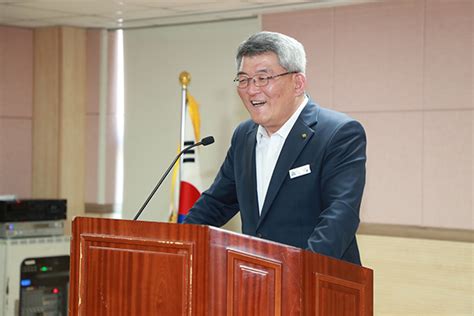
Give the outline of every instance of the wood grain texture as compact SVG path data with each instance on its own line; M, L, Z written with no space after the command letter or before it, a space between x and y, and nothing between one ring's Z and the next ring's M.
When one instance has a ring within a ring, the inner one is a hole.
M69 311L70 315L205 315L206 305L204 299L206 283L202 269L207 266L205 261L207 256L205 246L206 232L197 226L186 226L174 224L86 218L76 218L73 222L73 238L71 244L71 253L70 298Z
M79 282L89 286L80 288L80 296L86 299L81 302L79 314L90 315L96 314L101 315L141 315L145 314L166 315L187 315L186 311L192 311L191 297L192 291L191 274L192 270L193 242L177 242L148 239L131 240L126 238L105 237L90 235L82 235L81 250L83 257L81 269L82 273ZM130 302L121 298L123 297L131 297ZM96 262L104 263L97 266Z
M359 315L368 316L373 314L372 270L289 246L202 225L188 225L91 218L76 218L73 223L73 238L71 244L71 263L69 309L70 315L182 315L228 316L333 315Z
M310 314L319 315L336 315L340 316L349 315L363 315L366 308L363 298L365 295L365 289L362 284L324 275L319 273L313 273L313 286L316 294L314 298L316 305L314 311Z
M251 254L228 249L227 254L227 316L233 316L235 315L276 316L281 316L282 272L283 262L271 260L267 258L255 256Z
M373 315L373 271L369 269L361 267L328 257L305 252L304 254L305 268L305 283L304 287L305 303L305 315L315 315L319 316L334 315L342 316L351 315Z
M236 302L229 306L227 289L235 289L235 284L228 285L227 282L232 282L233 276L228 270L225 264L229 260L229 254L234 254L230 259L234 257L240 258L240 263L252 268L268 272L278 270L276 265L281 265L281 281L280 281L277 273L273 272L275 281L273 286L278 287L278 282L281 282L281 295L275 290L267 289L269 296L266 297L267 303L272 305L276 312L281 311L281 315L302 315L301 294L303 282L302 277L302 271L303 263L301 255L303 251L300 249L276 243L215 228L210 229L209 262L213 265L209 278L209 286L215 290L210 293L209 315L229 315L229 310ZM248 315L258 315L253 305L262 303L254 298L250 301L239 301L239 310L253 312ZM263 280L253 283L254 287L250 288L251 282L246 283L243 288L254 293L246 293L247 297L252 295L259 296L263 294L258 288ZM246 276L251 275L247 271Z

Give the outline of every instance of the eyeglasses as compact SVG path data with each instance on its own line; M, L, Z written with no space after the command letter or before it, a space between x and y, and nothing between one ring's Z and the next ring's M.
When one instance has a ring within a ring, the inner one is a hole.
M290 71L292 72L287 72L279 74L272 76L257 75L253 77L249 77L245 75L239 75L233 80L239 89L247 88L250 83L250 81L254 81L253 82L256 87L262 87L267 85L270 79L273 79L285 75L297 73L297 71Z

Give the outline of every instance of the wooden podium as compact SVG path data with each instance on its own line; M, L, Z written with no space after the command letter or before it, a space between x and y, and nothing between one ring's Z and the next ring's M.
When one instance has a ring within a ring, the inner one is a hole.
M139 221L83 218L73 220L73 234L71 244L71 260L69 306L69 315L155 315L172 316L176 315L257 316L318 315L322 316L373 315L373 274L372 270L289 246L202 225L186 225Z

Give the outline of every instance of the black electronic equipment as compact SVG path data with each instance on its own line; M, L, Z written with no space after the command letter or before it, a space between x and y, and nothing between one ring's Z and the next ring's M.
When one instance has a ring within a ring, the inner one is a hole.
M67 200L63 199L12 199L8 200L0 200L0 238L23 238L28 237L51 236L64 235L64 230L65 220L67 217Z
M20 316L33 316L40 315L63 316L67 316L67 306L69 282L69 266L70 258L67 254L66 256L45 257L35 258L28 258L24 260L21 265L20 288L20 301L19 312Z
M12 200L0 200L0 222L4 223L9 222L21 222L44 221L64 220L67 216L67 200L63 199L14 199Z

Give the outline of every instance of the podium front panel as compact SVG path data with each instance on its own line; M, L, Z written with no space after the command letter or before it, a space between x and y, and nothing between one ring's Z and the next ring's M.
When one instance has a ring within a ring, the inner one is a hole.
M89 285L81 288L80 296L84 299L79 310L80 315L188 315L188 311L192 311L192 290L191 277L192 273L193 243L164 241L143 239L133 240L122 238L107 237L83 234L81 244L82 262L79 282Z
M184 225L150 222L89 218L76 218L73 222L73 238L71 244L71 277L69 315L174 315L179 316L206 315L207 305L207 292L206 272L208 252L207 247L207 229L193 225Z
M348 263L325 256L318 255L308 252L304 253L305 266L304 277L305 315L324 316L328 315L349 316L364 316L373 315L373 271L354 264Z
M282 273L282 263L268 258L256 256L245 252L227 249L227 315L231 316L238 315L281 316Z
M303 265L302 254L303 250L293 247L231 232L213 229L210 232L210 257L209 262L212 267L212 273L209 280L210 287L216 290L210 293L210 300L216 304L209 304L209 315L222 316L220 315L233 316L243 315L250 316L281 316L302 315L302 306L301 293L303 285L302 274Z

